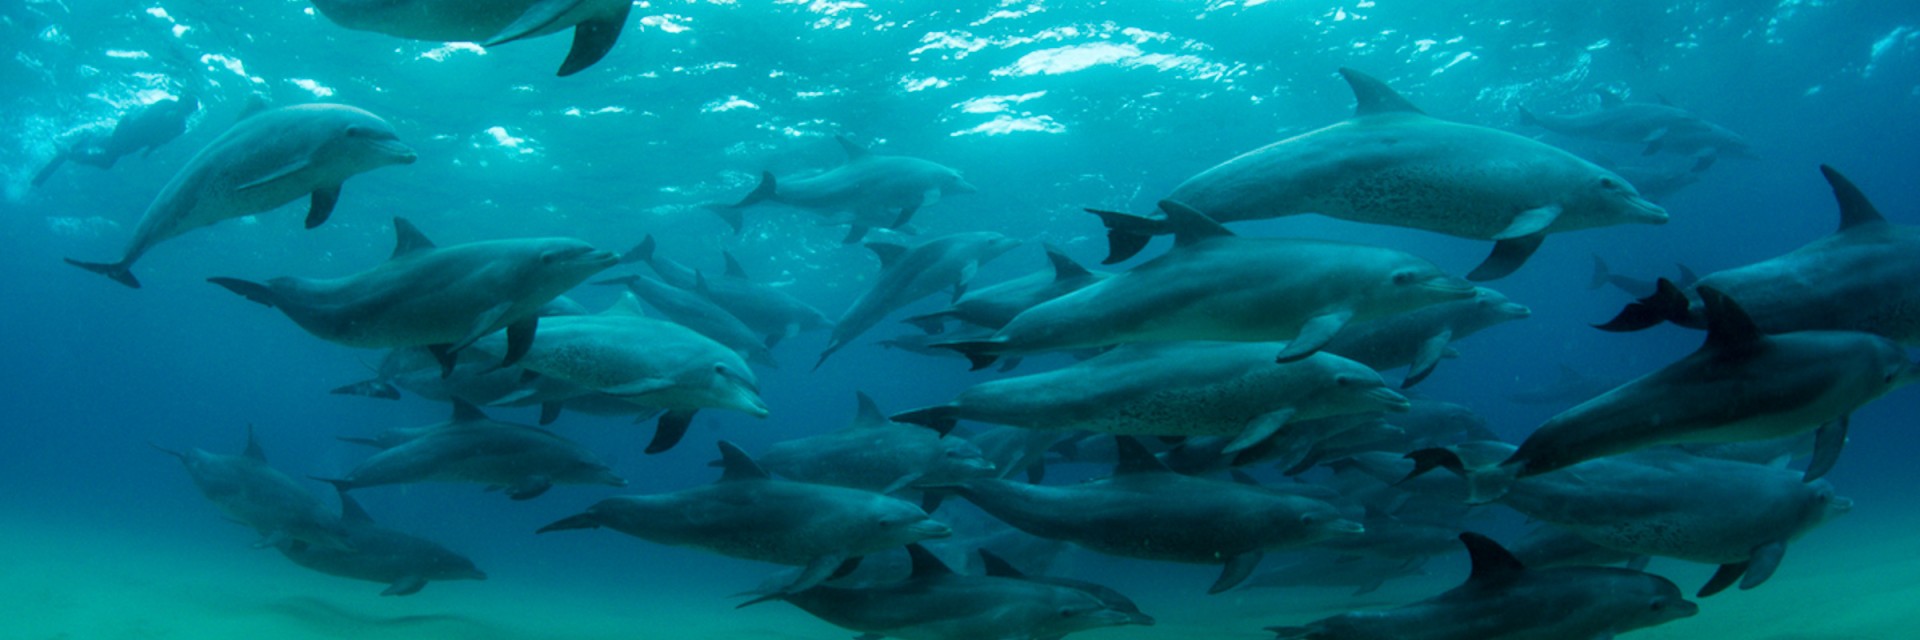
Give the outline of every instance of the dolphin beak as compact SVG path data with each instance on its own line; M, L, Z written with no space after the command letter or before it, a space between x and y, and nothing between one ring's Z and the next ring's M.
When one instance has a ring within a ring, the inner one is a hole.
M1508 316L1517 319L1530 317L1532 313L1530 308L1521 304L1508 303L1502 307Z
M1670 216L1664 208L1638 195L1631 195L1628 204L1632 209L1629 216L1634 221L1648 224L1661 225L1665 224L1670 220Z
M1449 276L1442 278L1436 278L1423 281L1418 286L1437 292L1445 294L1452 298L1458 299L1471 298L1478 295L1477 287L1472 283L1462 279Z
M1154 626L1157 622L1155 618L1143 612L1135 612L1129 614L1128 622L1142 626Z
M411 147L397 140L383 140L376 143L379 151L393 160L397 164L412 164L416 162L418 157L417 152Z
M1410 400L1403 395L1389 388L1383 386L1367 389L1366 396L1382 405L1383 410L1393 413L1405 413L1410 411L1411 405Z
M1357 535L1366 533L1365 527L1359 522L1347 519L1340 519L1331 522L1326 525L1326 530L1332 533Z
M911 525L911 532L922 539L942 539L951 537L954 533L951 527L938 521L928 520Z
M954 182L941 190L944 194L965 194L978 193L979 189L962 178L956 178Z

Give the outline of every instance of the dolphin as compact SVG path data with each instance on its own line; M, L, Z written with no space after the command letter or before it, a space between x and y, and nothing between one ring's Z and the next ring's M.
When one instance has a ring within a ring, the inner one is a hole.
M929 426L943 433L952 430L958 419L1038 429L1077 430L1126 435L1183 436L1212 435L1233 437L1222 453L1231 454L1275 438L1303 455L1313 441L1298 424L1320 418L1386 411L1406 411L1410 401L1390 389L1375 371L1345 358L1323 352L1289 363L1274 363L1271 354L1284 347L1276 343L1172 342L1125 344L1094 358L1046 373L990 381L970 387L951 402L894 415L895 421Z
M1051 267L1049 271L1032 274L968 292L953 301L947 309L908 318L904 322L915 325L930 335L944 332L946 320L955 320L971 326L997 330L1003 327L1022 311L1105 279L1109 274L1091 272L1055 247L1047 245L1044 249Z
M118 119L112 129L83 132L79 138L59 151L31 180L31 187L42 186L57 169L69 160L108 170L122 157L139 151L145 157L161 146L185 133L188 119L199 110L199 101L192 96L180 97L168 96L132 109Z
M750 457L728 441L719 442L724 472L717 483L665 494L614 497L600 501L583 513L544 526L537 532L605 527L655 543L697 548L732 557L807 568L786 591L806 591L842 569L844 564L872 552L951 535L951 529L910 503L868 491L774 479Z
M612 48L622 32L633 4L628 0L313 0L314 7L327 19L346 29L376 32L407 39L442 42L476 42L488 47L574 29L572 48L556 75L570 76L600 61Z
M272 546L286 540L296 540L323 547L346 550L354 549L347 528L314 495L291 478L269 465L249 425L247 444L243 454L238 456L210 453L196 448L183 452L153 447L180 460L201 493L231 519L258 531L264 538L256 546Z
M779 476L798 481L890 493L922 483L948 483L995 475L996 468L977 446L960 437L943 438L933 430L906 428L889 420L867 394L858 392L856 417L847 427L833 432L782 441L768 448L757 460L764 468Z
M1613 92L1599 90L1600 109L1585 113L1560 115L1536 113L1523 107L1518 110L1522 123L1540 127L1562 135L1619 143L1644 145L1643 155L1651 155L1664 151L1692 157L1709 166L1718 155L1733 155L1750 158L1756 157L1748 140L1726 128L1664 101L1660 103L1629 103Z
M1157 620L1142 611L1134 601L1114 589L1095 583L1079 580L1039 575L1029 575L989 549L983 548L977 550L984 574L989 577L1007 578L1080 590L1099 599L1109 610L1127 615L1126 624L1153 626Z
M1004 254L1017 246L1018 242L994 232L972 232L946 235L910 247L889 243L873 242L866 245L881 261L881 272L870 289L858 297L834 326L829 344L816 363L815 370L831 355L877 324L888 314L945 288L953 287L958 295L964 295L969 282L980 266Z
M1646 199L1652 202L1659 203L1681 190L1699 182L1707 169L1713 164L1716 158L1712 154L1696 158L1691 164L1678 166L1662 164L1619 164L1603 156L1594 157L1596 164L1614 172L1635 186Z
M567 439L543 429L489 420L478 408L456 398L451 421L421 431L363 461L342 478L325 480L341 491L392 484L406 484L431 481L477 483L499 488L514 500L527 500L543 494L555 484L597 484L622 488L628 484L587 449Z
M1120 274L1026 310L987 340L952 342L942 345L967 355L978 370L1001 356L1136 342L1180 340L1289 341L1277 357L1282 362L1308 357L1350 324L1475 295L1475 288L1415 255L1380 247L1303 239L1241 238L1197 211L1177 203L1167 203L1167 226L1175 235L1175 247L1162 256Z
M720 216L738 233L744 225L741 209L763 202L775 202L811 211L830 218L842 213L849 214L851 228L843 242L848 245L859 241L872 227L899 228L906 226L920 208L937 202L941 196L977 192L977 188L965 181L957 170L919 158L875 154L841 135L834 138L845 153L847 162L838 167L810 177L777 181L772 172L762 172L760 182L752 192L733 205L716 205L708 207Z
M1209 593L1214 594L1232 588L1252 573L1265 551L1303 546L1329 537L1362 533L1362 525L1342 517L1340 511L1325 501L1253 486L1191 477L1174 473L1132 438L1119 435L1120 459L1113 477L1069 486L1028 485L997 479L976 479L927 490L948 489L1012 526L1033 535L1072 542L1101 553L1136 558L1225 566Z
M442 365L443 376L452 372L456 353L483 337L505 329L508 345L500 366L514 365L532 344L542 306L618 260L615 255L570 238L532 238L475 242L442 248L436 246L404 218L395 218L396 248L388 261L357 274L335 279L275 278L263 284L230 278L212 278L208 280L253 301L280 310L308 333L332 342L362 348L428 346Z
M655 279L637 275L632 275L595 282L601 285L623 285L636 296L663 314L667 319L693 330L739 352L751 362L774 368L778 367L765 340L743 322L708 298L693 291L676 287ZM704 277L696 275L699 283L704 283Z
M415 150L400 142L388 122L360 108L336 104L307 104L269 110L240 121L197 153L162 189L149 206L119 262L95 263L67 259L67 263L104 275L128 287L140 288L129 267L155 245L189 231L225 220L269 211L304 196L312 196L305 227L311 229L325 222L337 204L343 182L354 175L392 164L410 164L416 160Z
M1542 524L1533 528L1511 547L1510 551L1527 566L1538 569L1567 566L1601 566L1621 564L1631 569L1644 570L1651 556L1616 550L1596 544L1565 528L1550 524Z
M1314 213L1351 221L1421 229L1464 238L1496 241L1492 254L1467 277L1479 281L1501 278L1518 269L1549 234L1630 223L1663 224L1669 219L1665 210L1641 197L1632 184L1614 173L1560 149L1508 132L1429 117L1381 81L1344 67L1339 70L1357 96L1355 117L1251 151L1189 178L1162 201L1183 203L1220 223ZM1167 220L1092 209L1109 228L1110 264L1132 257L1152 236L1167 232Z
M1691 355L1554 416L1530 435L1509 458L1497 464L1467 470L1475 504L1497 499L1515 480L1571 466L1584 461L1665 444L1733 442L1778 438L1818 430L1813 462L1805 474L1809 482L1830 470L1846 437L1849 414L1857 408L1920 377L1901 345L1876 335L1852 331L1806 331L1765 336L1730 297L1704 285L1697 290L1708 305L1709 331L1704 345Z
M802 332L828 329L833 326L832 320L819 310L787 293L778 287L755 282L730 252L722 251L725 262L724 277L708 279L689 267L657 255L654 238L650 234L636 247L622 256L623 263L644 261L667 283L679 288L699 293L729 312L756 332L767 337L766 344L770 348L779 341Z
M1400 559L1361 557L1323 553L1307 555L1289 564L1271 569L1250 577L1237 588L1244 589L1269 588L1353 588L1353 597L1375 592L1388 581L1404 577L1427 575L1424 558Z
M402 389L432 401L444 402L456 399L478 406L498 403L511 407L537 406L541 409L540 424L552 424L565 409L594 415L651 417L659 410L516 367L501 367L468 349L455 355L455 365L451 372L443 376L440 363L427 347L411 347L390 350L382 359L373 378L335 388L330 393L398 400Z
M1810 330L1852 330L1879 334L1909 347L1920 346L1920 315L1909 311L1920 306L1920 291L1910 285L1920 273L1920 227L1889 224L1859 188L1832 167L1820 167L1839 204L1840 223L1836 232L1779 257L1706 275L1689 288L1667 287L1629 306L1599 329L1630 332L1668 321L1695 329L1707 327L1706 306L1698 291L1710 287L1737 299L1762 332L1771 334Z
M1653 295L1658 290L1657 281L1641 279L1614 273L1605 261L1596 254L1593 258L1594 268L1588 287L1589 291L1603 286L1610 285L1638 299ZM1691 287L1700 279L1690 268L1683 264L1676 263L1677 275L1674 281L1681 288Z
M1398 314L1350 325L1334 336L1324 349L1380 370L1406 366L1410 369L1400 386L1407 389L1425 379L1447 352L1449 344L1500 323L1530 317L1531 309L1513 302L1500 292L1480 287L1471 299L1445 302Z
M353 548L349 551L313 545L299 540L286 540L276 546L280 553L296 564L326 574L387 584L382 596L403 596L417 593L430 581L467 580L484 580L488 577L467 558L431 541L377 525L357 501L343 490L338 493L342 508L341 519Z
M1675 584L1659 576L1629 569L1594 567L1529 569L1495 541L1471 532L1459 535L1472 559L1472 573L1465 583L1432 598L1388 610L1344 613L1299 626L1267 627L1281 640L1492 640L1597 639L1690 617L1698 613L1698 605L1686 599Z

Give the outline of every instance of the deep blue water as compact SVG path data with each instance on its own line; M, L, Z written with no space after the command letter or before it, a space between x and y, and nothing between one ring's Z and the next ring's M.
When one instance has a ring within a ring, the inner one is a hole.
M1552 111L1592 108L1594 88L1616 88L1641 101L1660 95L1752 139L1760 159L1723 158L1700 182L1665 201L1673 222L1555 235L1523 271L1492 284L1536 313L1473 338L1419 392L1474 407L1502 434L1518 438L1559 408L1511 406L1502 394L1550 378L1562 362L1599 375L1638 375L1694 349L1699 334L1669 327L1626 336L1595 331L1627 298L1585 288L1593 253L1629 274L1667 274L1678 260L1704 273L1775 256L1832 231L1836 212L1816 165L1844 170L1896 224L1920 222L1920 4L1895 0L1528 2L1231 2L649 2L637 4L619 45L598 65L570 78L552 77L568 38L553 36L477 51L340 29L300 2L16 0L0 7L0 128L0 286L6 433L0 436L0 518L51 518L156 534L228 538L241 553L249 537L207 508L174 463L146 443L234 452L253 423L274 463L296 474L337 474L362 454L332 436L441 420L444 407L415 399L392 403L325 393L364 376L380 355L316 341L275 313L201 282L208 276L340 275L363 269L391 252L390 217L406 216L439 243L561 234L619 251L653 233L668 257L712 270L727 247L753 273L837 316L876 273L874 258L807 214L774 206L753 209L739 237L696 204L738 198L763 168L783 175L837 164L836 133L961 169L982 193L944 199L915 218L925 235L982 229L1061 246L1088 265L1105 255L1103 231L1082 206L1142 211L1186 177L1238 153L1347 117L1354 101L1333 70L1344 65L1377 74L1433 116L1541 135L1518 122L1518 105ZM387 117L421 160L353 178L330 224L306 232L296 206L194 232L158 247L139 266L146 288L132 292L60 263L61 256L106 256L120 247L159 185L232 121L253 93L282 104L337 100ZM681 447L660 456L641 455L650 427L570 414L556 428L607 456L641 493L706 483L716 438L753 449L844 424L858 388L892 411L940 402L983 376L954 361L880 350L873 342L912 329L888 320L815 372L806 371L826 336L805 333L775 350L786 368L759 372L772 418L706 411ZM665 550L609 534L531 537L530 530L616 491L565 486L532 503L512 503L463 485L365 490L362 500L385 523L437 539L485 564L530 566L529 574L639 581L684 562L713 573L716 594L752 586L769 566ZM37 190L26 186L63 133L156 97L192 93L204 104L189 133L146 158L128 157L110 172L70 165ZM1856 414L1853 443L1831 480L1866 510L1913 510L1916 394L1908 388ZM1396 246L1463 273L1484 256L1485 243L1307 216L1235 226L1243 234L1325 237ZM1038 249L1026 246L983 269L980 284L1041 269ZM594 309L611 299L604 289L579 294ZM531 423L531 412L498 410L498 417ZM1580 152L1600 145L1545 136Z

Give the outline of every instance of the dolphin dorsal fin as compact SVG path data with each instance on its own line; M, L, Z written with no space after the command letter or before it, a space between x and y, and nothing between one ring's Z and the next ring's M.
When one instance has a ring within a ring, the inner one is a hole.
M1170 471L1166 465L1143 446L1137 439L1130 436L1115 436L1118 454L1118 459L1114 476L1147 473L1165 473Z
M1175 247L1187 246L1205 240L1220 237L1234 236L1234 233L1204 214L1181 202L1170 200L1164 200L1159 203L1159 207L1167 217L1168 225L1175 238Z
M1615 108L1624 105L1624 99L1617 93L1608 89L1596 89L1595 93L1599 100L1600 105L1603 109L1608 108Z
M849 162L855 161L871 155L870 151L865 147L853 142L844 136L840 135L836 135L835 140L845 153Z
M881 263L882 269L889 268L895 263L909 250L907 246L895 243L875 241L864 245L874 253Z
M1406 113L1425 114L1422 111L1386 84L1372 77L1349 68L1340 68L1338 71L1349 84L1357 99L1356 116L1364 116L1388 113Z
M766 480L772 477L746 453L730 442L722 440L718 444L722 456L721 465L723 469L723 473L719 481L723 483L746 480Z
M943 575L952 575L953 571L946 564L920 544L916 543L906 547L909 554L911 566L910 579L915 579Z
M983 548L977 552L982 562L986 576L1019 579L1025 579L1026 575L1015 567L1008 561L987 549Z
M1821 165L1820 169L1832 188L1840 210L1840 223L1837 231L1845 231L1858 226L1876 223L1884 223L1885 219L1863 193L1846 177L1828 165Z
M857 428L885 426L890 422L885 414L880 411L875 401L867 394L861 391L856 391L856 399L857 403L856 414L851 426Z
M1464 532L1458 537L1465 545L1470 556L1471 571L1467 584L1508 580L1526 571L1525 567L1512 553L1490 538L1473 532Z
M725 264L725 275L735 278L744 279L751 279L733 254L728 251L723 250L722 253Z
M396 243L394 251L390 259L398 258L422 251L434 249L436 245L431 241L409 221L401 217L394 217L394 224L396 239Z
M1729 296L1711 287L1697 287L1696 291L1703 303L1708 329L1706 341L1702 348L1725 349L1734 348L1754 343L1764 337L1748 314ZM1671 282L1661 279L1659 285L1663 287L1673 287Z
M1091 272L1068 256L1056 246L1049 244L1042 246L1054 271L1055 281L1061 281L1092 276Z
M452 414L451 423L461 423L487 420L488 418L477 406L465 400L455 397L450 399L452 404Z
M254 426L250 423L247 428L247 439L243 455L248 458L262 462L266 462L266 457L256 438Z
M694 270L695 282L694 291L704 296L711 296L711 291L709 287L707 279L704 277L704 273L698 270Z
M607 308L597 315L608 316L621 316L646 317L645 311L637 297L629 291L623 293Z
M373 520L360 504L345 490L335 487L341 504L341 520L350 523L373 524Z

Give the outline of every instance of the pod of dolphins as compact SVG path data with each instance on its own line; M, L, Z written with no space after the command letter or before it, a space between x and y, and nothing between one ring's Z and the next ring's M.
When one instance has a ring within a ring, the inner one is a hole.
M741 605L780 601L867 638L1048 640L1099 627L1155 624L1132 600L1102 585L1038 574L1066 543L1111 556L1222 567L1207 590L1330 586L1368 593L1464 546L1473 568L1464 584L1416 603L1270 627L1280 638L1309 640L1603 638L1692 616L1699 610L1673 582L1643 570L1650 555L1720 566L1697 596L1757 587L1781 568L1786 545L1851 508L1821 476L1836 465L1855 409L1920 378L1904 349L1919 345L1920 229L1889 223L1841 173L1821 167L1840 205L1839 230L1784 256L1691 279L1645 283L1599 270L1595 278L1641 295L1601 329L1627 332L1665 323L1706 330L1699 350L1618 385L1569 375L1554 387L1516 391L1516 401L1574 404L1517 444L1500 443L1470 410L1400 393L1432 375L1458 339L1531 315L1531 309L1475 284L1518 271L1549 234L1631 223L1663 224L1669 217L1622 174L1527 136L1431 117L1376 78L1341 68L1359 103L1353 117L1230 158L1180 183L1150 216L1101 210L1113 265L1139 254L1156 234L1173 236L1166 252L1117 273L1093 272L1050 246L1045 271L973 288L975 273L1022 243L989 230L867 244L881 266L870 287L838 320L747 274L730 253L716 276L667 259L651 236L621 255L569 238L512 238L439 246L401 218L391 259L344 278L209 279L334 344L389 350L375 377L334 392L398 400L404 391L453 406L447 422L342 437L376 451L354 467L321 475L339 492L339 510L269 463L250 433L242 456L171 450L207 499L298 565L412 594L432 581L486 578L471 561L430 541L376 525L349 492L420 482L474 483L525 501L561 485L627 486L597 455L553 430L492 420L481 407L539 407L543 426L572 411L658 420L648 454L675 447L702 409L770 417L752 365L773 366L772 348L801 332L831 331L816 367L901 310L946 290L951 304L904 320L928 335L887 341L923 354L965 356L976 369L1055 352L1082 359L1054 370L978 383L943 403L887 416L863 393L849 427L783 441L756 456L721 440L718 481L665 493L606 497L538 533L603 528L641 540L789 567ZM196 229L308 198L307 228L326 222L350 177L417 157L385 119L352 106L316 104L273 108L242 120L191 158L157 194L118 261L70 263L138 288L130 267L162 242ZM415 39L501 44L572 29L575 41L559 75L578 73L608 53L632 6L624 0L313 0L320 14L343 27ZM848 224L850 244L877 228L901 229L942 196L975 191L956 170L919 158L879 155L841 136L846 164L809 178L778 180L770 173L739 202L706 206L740 230L744 210L772 202ZM1669 104L1630 104L1613 97L1595 113L1522 117L1558 134L1634 144L1708 165L1719 155L1751 154L1741 137ZM1225 224L1309 213L1493 242L1490 256L1462 279L1420 256L1387 247L1235 234ZM1541 525L1510 548L1466 528L1484 504L1501 504ZM591 313L564 295L612 268L643 263L652 270L593 281L627 288L610 308ZM179 134L118 139L63 151L40 177L67 160L101 163ZM1048 464L1111 463L1112 475L1078 484L1044 484ZM129 117L122 128L166 130L173 104ZM993 521L935 519L950 499L969 501ZM1289 477L1263 483L1248 471L1264 465ZM1257 565L1274 553L1291 561L1262 574ZM955 571L975 558L985 573Z

